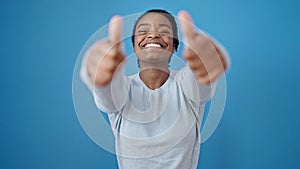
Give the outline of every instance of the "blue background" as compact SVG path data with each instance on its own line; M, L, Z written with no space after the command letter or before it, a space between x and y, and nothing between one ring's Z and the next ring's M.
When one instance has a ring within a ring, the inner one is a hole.
M63 168L82 169L117 169L117 163L114 155L107 152L92 142L82 129L76 115L72 100L72 76L77 57L82 47L86 41L94 32L107 23L111 16L115 14L126 15L144 11L151 8L164 8L175 14L181 9L185 9L189 11L198 27L208 32L221 42L231 54L232 66L227 76L228 93L226 106L223 117L216 131L210 139L202 145L199 168L204 169L267 169L300 168L300 112L298 108L300 101L300 77L300 51L299 47L300 31L300 1L294 0L187 0L183 1L157 0L88 1L62 0L58 1L42 0L1 0L0 5L0 47L1 59L0 63L1 77L0 90L1 94L0 135L0 168L7 169L59 169Z

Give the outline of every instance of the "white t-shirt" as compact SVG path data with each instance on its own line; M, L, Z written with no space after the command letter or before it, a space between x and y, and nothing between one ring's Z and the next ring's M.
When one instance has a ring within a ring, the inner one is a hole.
M196 82L194 75L187 66L178 71L170 71L170 75L166 82L159 88L155 90L151 90L143 83L138 74L126 77L122 71L118 72L111 83L104 87L99 87L93 88L86 75L81 74L84 80L91 90L94 90L94 97L96 105L100 110L108 113L111 126L115 137L116 149L118 164L120 169L140 169L144 168L159 169L165 168L172 169L196 169L200 150L200 128L205 104L213 95L215 88L215 83L208 85L201 85Z

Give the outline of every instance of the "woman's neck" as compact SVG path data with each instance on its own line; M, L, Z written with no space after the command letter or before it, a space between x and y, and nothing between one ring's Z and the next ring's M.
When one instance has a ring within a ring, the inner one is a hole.
M151 69L145 69L140 71L139 75L141 79L147 87L153 90L154 90L161 87L167 80L169 76L169 70L162 70L154 68L149 68Z

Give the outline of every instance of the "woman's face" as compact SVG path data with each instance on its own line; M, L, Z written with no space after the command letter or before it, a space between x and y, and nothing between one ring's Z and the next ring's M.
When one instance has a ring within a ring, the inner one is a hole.
M147 14L140 19L136 25L134 45L134 50L139 60L140 65L141 67L144 63L153 64L168 64L170 57L174 53L175 49L173 42L173 31L171 25L169 21L166 17L161 14L152 12Z

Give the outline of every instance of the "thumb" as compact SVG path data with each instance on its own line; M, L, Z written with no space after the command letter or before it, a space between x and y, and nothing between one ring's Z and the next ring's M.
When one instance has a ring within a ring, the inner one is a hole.
M114 44L115 44L119 45L121 40L121 39L122 28L123 20L121 16L115 15L117 16L112 17L109 24L108 31L108 37L110 41Z
M179 22L181 30L183 34L183 37L187 44L188 43L192 40L192 39L195 33L193 21L189 13L188 12L183 10L178 13Z

